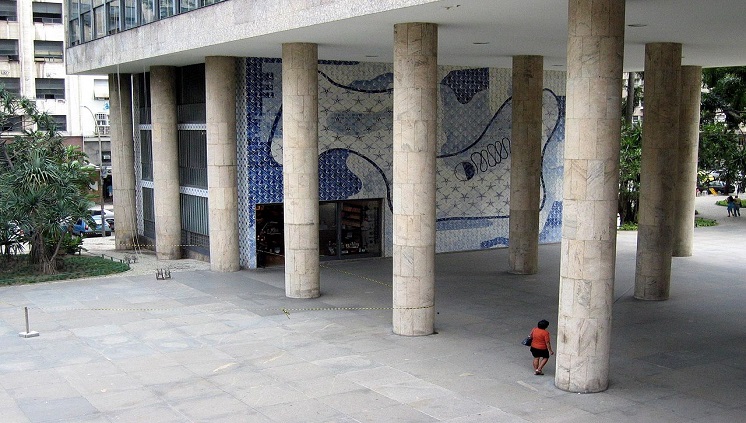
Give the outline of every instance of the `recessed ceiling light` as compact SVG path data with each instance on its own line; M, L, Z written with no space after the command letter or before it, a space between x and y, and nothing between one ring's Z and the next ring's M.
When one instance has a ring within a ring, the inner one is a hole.
M628 24L628 27L635 28L640 28L648 26L647 24L637 23L635 24Z
M490 42L473 42L474 45L486 45L490 44Z
M366 58L377 58L380 56L376 55L365 55Z

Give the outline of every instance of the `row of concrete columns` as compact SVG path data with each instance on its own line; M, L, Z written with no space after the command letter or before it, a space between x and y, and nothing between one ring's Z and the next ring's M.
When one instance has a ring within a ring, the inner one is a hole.
M620 125L621 112L620 95L624 38L624 0L570 0L569 7L566 133L556 386L573 392L598 392L608 387L611 314L615 264ZM412 336L433 334L435 310L435 186L437 134L437 25L427 23L405 23L394 27L393 225L393 332ZM636 297L647 299L667 298L673 244L680 255L690 254L694 183L687 181L677 188L671 184L678 174L696 175L696 152L699 68L686 69L685 91L679 92L681 45L651 44L646 51L646 111ZM296 298L313 298L320 295L318 244L318 49L313 43L283 44L283 142L286 296ZM513 64L510 272L536 274L538 266L539 177L541 170L543 59L537 56L516 56ZM213 271L238 270L235 114L232 104L223 100L235 94L234 58L206 58L211 260ZM180 231L174 76L172 67L152 67L151 72L153 150L157 245L158 258L177 258ZM112 122L115 207L119 215L125 209L134 210L133 152L127 111L132 90L115 74L109 78L112 89ZM117 247L130 248L136 232L133 216L117 221ZM683 210L674 223L672 209Z
M566 138L564 183L563 226L561 256L556 385L562 389L575 392L598 392L608 388L610 340L616 246L616 217L621 107L619 96L624 40L624 0L571 0L569 10ZM682 45L674 43L652 43L645 46L645 116L643 125L640 206L635 287L635 298L647 300L665 300L669 295L672 255L691 256L693 227L701 77L701 67L681 67Z
M637 259L634 297L644 300L664 300L669 298L671 273L671 256L691 256L694 221L694 188L696 184L699 111L701 87L701 66L681 66L682 46L676 43L654 43L646 45L645 55L645 118L643 122L643 141Z
M236 158L236 123L235 104L224 99L236 97L236 60L229 57L208 57L205 64L207 109L208 198L211 269L215 271L235 271L239 269ZM159 259L171 260L181 258L181 221L178 154L178 138L176 104L176 73L174 67L154 66L151 70L151 105L154 202L156 230L156 254ZM131 249L136 242L137 232L135 192L133 119L132 114L132 91L130 74L111 74L109 78L112 145L113 196L116 219L115 244L117 249Z

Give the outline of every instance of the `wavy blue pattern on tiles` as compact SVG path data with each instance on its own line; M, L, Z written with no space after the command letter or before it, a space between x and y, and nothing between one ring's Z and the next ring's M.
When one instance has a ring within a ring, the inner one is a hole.
M441 252L495 247L508 244L509 186L511 122L510 70L485 69L440 68L439 109L440 113L436 183L437 250ZM386 255L391 255L391 192L393 176L392 152L393 134L393 75L391 64L320 61L319 66L319 190L322 201L350 199L379 198L387 205L384 233L388 243L385 247ZM249 210L240 212L249 214L248 223L255 232L255 204L282 202L282 144L281 65L280 60L249 58L246 63L246 101ZM542 154L542 179L541 242L557 242L560 238L562 200L561 196L564 131L564 97L546 89L544 95L544 138ZM253 260L256 252L250 251Z

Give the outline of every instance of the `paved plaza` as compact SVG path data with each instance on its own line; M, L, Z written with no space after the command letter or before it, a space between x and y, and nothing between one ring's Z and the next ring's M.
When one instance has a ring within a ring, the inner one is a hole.
M210 272L208 264L191 260L159 262L152 253L141 252L129 273L100 278L0 288L0 422L650 422L742 422L746 413L746 330L742 321L746 296L746 217L731 218L712 202L725 197L706 196L696 199L701 216L717 218L720 226L695 229L694 257L672 259L671 298L661 303L633 300L636 232L619 232L612 336L610 388L598 394L570 394L554 387L554 357L541 377L533 374L530 353L520 342L540 318L548 318L555 343L559 271L559 245L540 246L540 273L532 276L509 275L507 249L437 255L436 266L436 335L406 338L391 333L391 258L321 263L321 297L312 301L284 298L283 269L278 267L223 274ZM112 251L110 238L85 240L90 253L123 257L125 253ZM30 328L41 336L24 339L24 307L29 307ZM156 268L170 267L172 279L155 280Z

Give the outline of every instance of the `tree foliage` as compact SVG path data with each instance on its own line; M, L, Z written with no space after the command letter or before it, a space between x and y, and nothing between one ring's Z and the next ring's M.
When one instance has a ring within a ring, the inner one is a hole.
M720 120L719 116L723 116L728 129L736 130L746 122L746 67L724 67L703 69L703 85L705 89L702 94L701 117L703 124L711 124Z
M698 169L706 174L715 173L719 174L719 179L729 184L736 184L743 185L746 172L746 151L739 141L738 136L733 130L729 129L726 123L720 122L706 123L701 126L699 145L698 162Z
M638 214L639 204L640 175L641 165L642 143L642 127L638 124L623 124L620 148L620 178L618 204L618 211L622 224L627 223L636 223Z
M642 104L643 94L643 90L644 72L629 72L627 75L627 83L623 88L627 94L622 99L622 107L625 124L630 125L632 124L634 109L637 104Z
M703 69L703 88L701 110L701 124L698 166L701 172L706 174L719 173L719 179L729 184L736 184L743 186L746 173L746 152L743 142L743 129L746 124L746 67L726 67Z
M39 111L31 100L16 97L0 88L0 123L3 129L20 133L10 138L5 135L0 142L0 221L5 226L18 228L23 231L23 240L30 245L30 259L42 273L56 273L56 258L66 234L71 231L72 218L86 216L90 201L88 192L93 176L93 167L87 164L86 155L76 147L64 145L62 137L56 130L54 120L48 115Z

